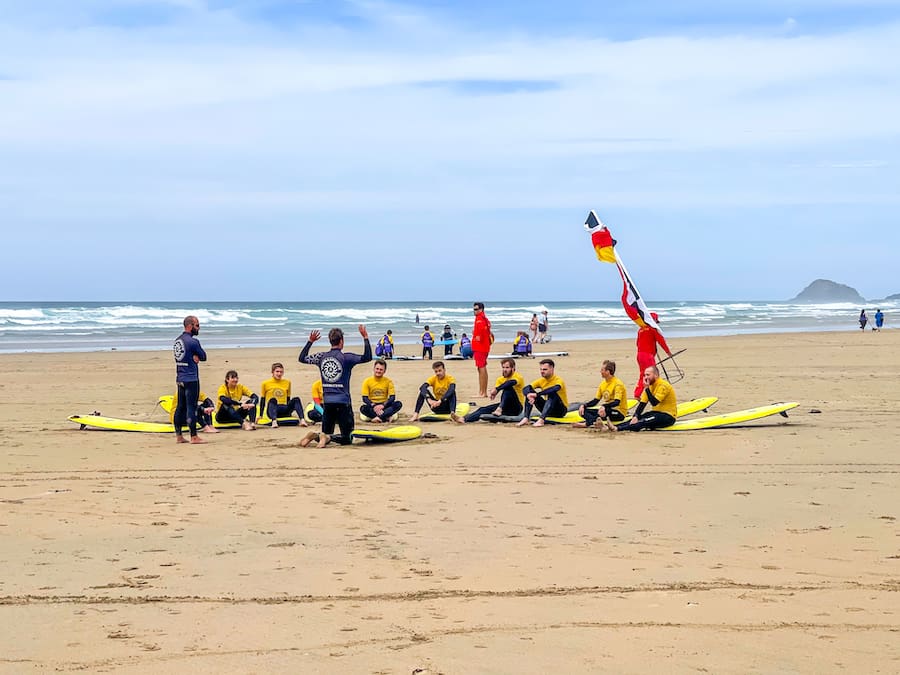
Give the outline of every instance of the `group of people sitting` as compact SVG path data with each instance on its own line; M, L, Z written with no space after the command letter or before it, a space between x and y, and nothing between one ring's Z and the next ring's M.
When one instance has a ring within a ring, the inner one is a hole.
M226 372L223 384L218 387L215 400L210 399L205 392L200 392L195 414L201 430L208 433L217 433L214 422L220 425L238 424L245 430L255 430L258 416L262 413L270 420L272 427L278 427L278 419L288 417L296 412L301 426L308 426L308 422L304 419L304 411L300 397L292 396L291 381L283 377L284 373L284 365L276 361L271 367L271 377L261 384L259 396L239 381L239 375L235 369ZM178 390L176 389L170 414L173 418L178 402Z
M486 418L492 421L513 421L520 425L543 426L548 418L564 417L570 410L566 384L555 372L555 362L549 358L539 361L540 377L527 385L516 367L516 359L504 357L501 361L501 373L489 393L490 403L462 416L457 414L458 399L455 378L448 373L442 360L432 364L433 375L420 385L410 422L417 422L424 407L434 414L445 414L459 424L473 423ZM264 413L272 427L278 427L278 420L296 416L301 427L322 421L324 396L321 378L314 381L311 390L312 406L305 410L300 397L292 395L292 382L284 376L284 365L277 362L271 365L271 377L261 383L259 395L241 383L235 370L228 371L213 400L201 391L196 411L201 430L210 433L218 432L214 425L239 424L244 430L255 430L258 416ZM628 403L625 385L615 375L616 363L606 359L601 366L601 381L594 397L576 408L585 421L573 425L613 431L661 428L675 423L676 396L673 387L660 376L655 366L647 368L643 377L644 389L634 414L628 421ZM397 399L394 381L386 375L388 364L384 358L373 360L373 373L362 382L359 412L362 418L374 425L395 421L404 404ZM532 412L538 413L532 421Z
M579 405L577 411L584 421L575 423L575 427L615 431L634 431L667 427L676 421L677 400L673 386L660 377L656 365L646 368L643 378L644 387L633 416L628 417L628 401L624 383L615 376L616 366L614 361L604 360L601 367L602 378L594 398ZM497 421L515 421L518 426L530 425L537 427L544 426L548 418L563 418L570 410L566 385L563 379L555 373L555 362L548 358L540 360L540 378L526 385L524 379L516 370L516 361L510 357L501 361L501 375L489 393L489 398L498 401L482 407L462 417L451 412L451 420L461 424L472 423L492 416ZM450 399L443 407L454 410L456 399ZM538 413L532 421L532 413ZM436 375L440 376L435 363Z

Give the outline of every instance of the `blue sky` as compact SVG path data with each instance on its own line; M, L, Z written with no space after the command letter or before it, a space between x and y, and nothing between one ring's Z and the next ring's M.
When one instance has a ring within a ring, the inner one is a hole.
M633 277L647 299L787 299L819 276L852 285L870 299L900 292L894 261L900 248L897 222L900 200L900 0L629 2L410 2L243 0L0 0L0 210L5 238L0 257L7 281L6 300L253 300L374 299L615 300L616 270L596 262L581 223L591 208L608 224Z

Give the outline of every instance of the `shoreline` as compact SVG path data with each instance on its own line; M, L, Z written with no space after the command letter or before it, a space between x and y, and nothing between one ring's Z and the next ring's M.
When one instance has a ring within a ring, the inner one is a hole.
M663 332L668 342L700 338L727 338L732 337L766 335L836 333L860 333L859 327L821 327L817 326L801 327L794 326L776 330L769 327L761 327L757 329L744 328L733 332L729 329L699 332L681 329ZM132 347L118 345L80 348L76 347L54 347L43 349L0 349L0 355L33 354L80 354L122 352L135 353L150 353L167 352L172 348L168 343L153 347L142 346ZM556 350L553 346L559 343L582 343L596 341L627 340L637 329L636 324L634 330L610 332L602 336L566 335L554 336L552 342L534 345L535 351ZM207 346L202 330L199 338L205 349L226 350L241 349L283 349L295 346L299 351L305 343L305 336L300 337L300 343L293 343L283 340L262 344L225 344L212 341ZM417 342L401 339L395 339L395 347L413 348L413 354L422 348ZM361 349L362 343L352 326L345 329L345 334L352 329L354 334L348 337L347 348L357 347ZM370 333L370 337L373 347L379 338ZM173 328L172 341L177 337L177 328ZM881 332L890 332L894 327L884 327ZM498 342L512 342L512 338L501 340L498 336ZM873 332L868 327L865 332Z

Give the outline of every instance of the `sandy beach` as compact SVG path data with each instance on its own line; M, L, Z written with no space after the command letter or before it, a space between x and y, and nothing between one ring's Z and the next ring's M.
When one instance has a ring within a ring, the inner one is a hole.
M170 352L1 355L0 384L7 402L0 438L0 622L0 671L182 672L503 673L586 672L900 672L900 473L896 371L900 331L857 331L695 338L675 341L686 377L676 384L679 400L715 394L720 400L711 412L720 413L782 401L800 402L787 421L775 416L744 428L675 433L606 434L557 426L422 424L438 437L394 444L299 449L299 428L220 432L202 446L177 445L171 435L81 431L66 416L97 410L108 416L167 422L155 400L173 389L174 369ZM213 351L201 369L202 387L213 392L227 369L236 368L245 384L256 391L273 361L282 361L305 404L316 371L297 363L298 348ZM593 397L602 358L615 358L629 392L637 376L633 340L549 344L571 354L556 361L573 401ZM430 362L405 361L388 366L408 419L419 384L431 374ZM463 400L477 400L473 362L448 362ZM526 382L537 378L537 361L520 361ZM354 390L371 371L365 364L354 371ZM499 373L499 361L490 361L491 383ZM361 351L357 335L346 349Z

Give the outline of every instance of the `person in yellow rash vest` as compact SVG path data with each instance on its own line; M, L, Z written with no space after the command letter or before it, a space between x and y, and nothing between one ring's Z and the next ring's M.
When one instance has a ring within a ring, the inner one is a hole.
M292 413L296 413L300 421L300 426L309 426L303 415L303 407L300 397L291 397L291 380L283 378L284 370L283 364L277 362L272 364L271 372L273 376L262 383L260 389L260 409L265 411L266 415L271 421L272 428L278 428L278 418L290 417Z
M218 423L241 423L243 430L255 430L256 412L259 399L250 389L239 383L238 373L234 370L229 370L226 374L224 384L219 386L217 393L217 409L214 417Z
M616 425L615 430L620 431L640 431L644 429L655 429L668 427L675 423L677 415L677 401L675 391L669 382L659 377L659 371L655 365L645 368L643 381L644 387L639 403L631 420ZM651 411L643 412L648 404L653 407Z
M589 427L594 426L601 429L608 428L612 431L613 423L620 423L626 418L628 409L627 394L624 383L620 379L615 377L616 365L614 361L604 360L601 366L601 373L602 379L597 391L595 398L582 404L579 409L579 414L584 418L584 422L580 422L573 425L575 427ZM599 403L601 407L593 409Z

